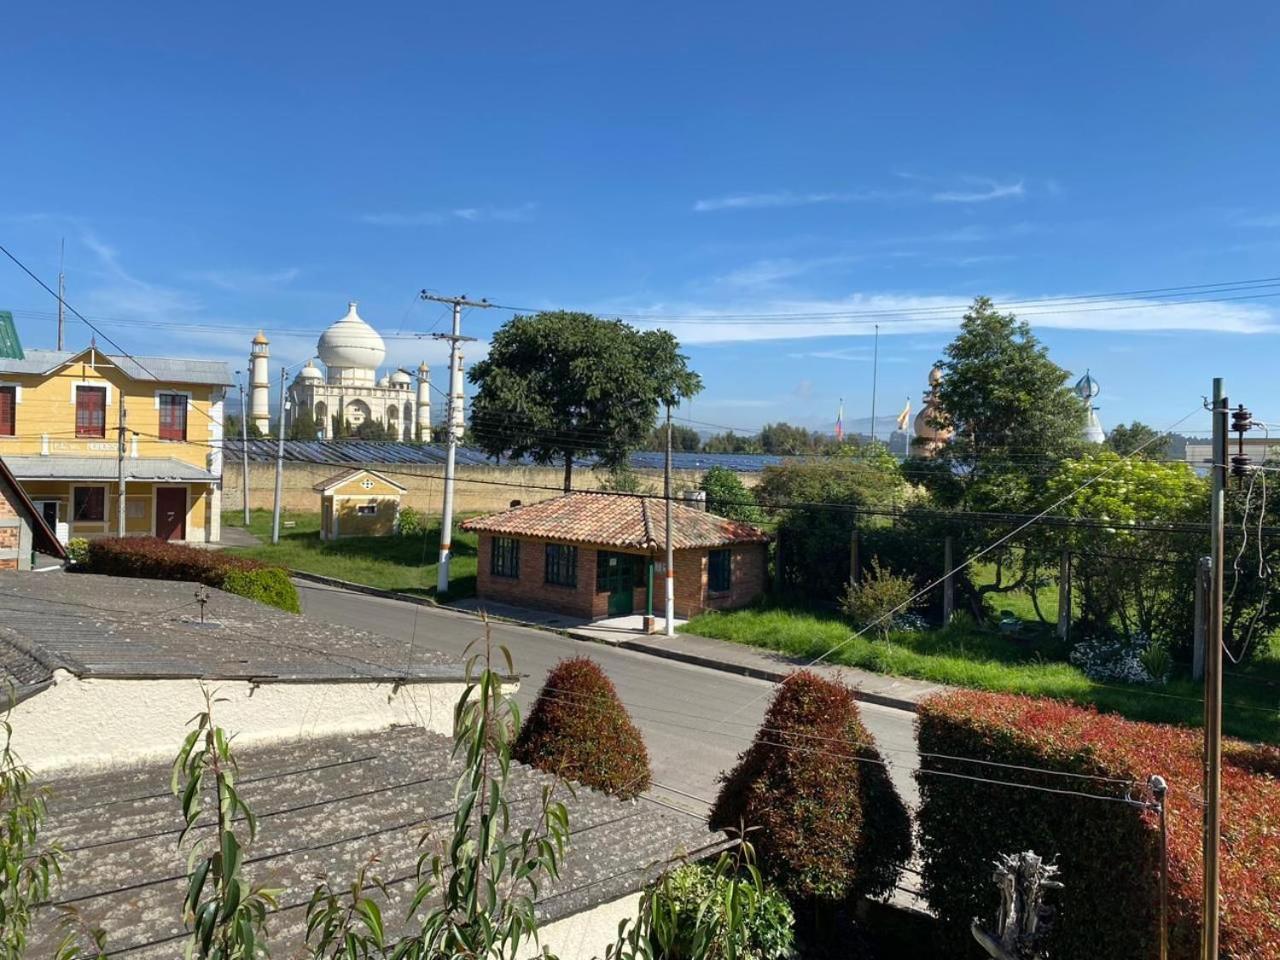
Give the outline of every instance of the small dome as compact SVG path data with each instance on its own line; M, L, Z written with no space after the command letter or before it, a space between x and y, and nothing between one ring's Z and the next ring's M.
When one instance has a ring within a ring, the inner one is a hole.
M329 368L346 368L373 371L382 364L386 353L385 343L379 334L357 314L357 302L350 302L348 313L328 328L318 340L317 351L323 363Z
M377 380L377 386L381 387L385 387L389 386L389 378L385 375Z
M936 364L931 370L928 377L928 381L931 386L935 387L939 385L943 378L943 373L941 367Z
M265 336L264 331L260 329L257 334L253 339L252 343L257 344L269 344L268 340Z
M389 380L392 385L403 386L407 386L411 384L412 378L408 373L403 370L398 369L390 375Z
M318 382L323 380L323 375L310 359L305 366L300 370L296 377L296 381L305 381Z
M428 364L423 360L418 367L418 371L420 375L427 375L429 372L429 368Z
M1087 402L1098 396L1100 392L1100 388L1096 380L1093 379L1087 370L1086 373L1076 384L1074 389L1077 395L1083 400Z

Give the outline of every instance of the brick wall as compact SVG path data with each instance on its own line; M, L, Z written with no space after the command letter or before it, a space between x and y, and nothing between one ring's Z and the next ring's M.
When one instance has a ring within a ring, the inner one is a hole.
M18 569L19 563L16 555L20 542L20 527L21 519L14 503L10 501L11 492L4 482L0 480L0 569Z
M519 578L498 577L491 574L492 534L480 533L478 546L477 591L478 598L536 609L551 610L582 618L597 619L608 615L608 593L596 592L597 547L578 546L577 587L569 588L545 583L545 541L520 539ZM749 605L764 591L766 572L766 545L751 544L733 548L731 590L721 594L710 594L707 589L707 550L678 550L675 557L676 615L685 619L709 609L732 609ZM654 613L661 618L665 602L665 586L661 575L654 575ZM633 591L633 613L642 615L646 610L646 586L636 586ZM632 553L646 563L649 555L633 551L611 551Z

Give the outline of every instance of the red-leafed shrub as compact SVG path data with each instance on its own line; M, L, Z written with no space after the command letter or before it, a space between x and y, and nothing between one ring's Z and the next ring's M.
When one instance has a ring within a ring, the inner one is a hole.
M892 888L911 852L910 820L870 734L862 724L851 688L808 671L792 673L779 687L751 747L741 755L737 767L726 776L709 818L714 829L748 830L762 871L795 898L834 901L858 894L877 895Z
M198 582L267 603L290 612L299 612L299 600L286 571L246 558L235 557L220 551L206 550L153 537L113 537L89 541L87 561L84 568L87 572L112 576Z
M1131 782L1144 783L1155 773L1168 781L1170 956L1179 960L1199 957L1202 868L1201 733L1183 728L1134 722L1056 701L962 691L930 699L921 706L917 723L921 755L919 826L925 896L947 926L954 950L972 952L971 919L993 920L998 898L990 867L997 855L1031 849L1044 858L1057 858L1065 888L1050 895L1058 911L1048 954L1061 960L1107 957L1153 958L1157 955L1159 832L1155 814L1123 802ZM1266 772L1280 768L1280 754L1269 748L1234 743L1227 745L1223 769L1222 916L1221 956L1233 960L1280 960L1280 781ZM1102 800L979 782L938 772L1089 794ZM965 762L960 757L1085 776L1065 776Z
M521 729L512 756L519 761L614 796L631 798L647 789L651 781L649 758L641 733L630 718L611 681L594 661L584 656L564 660L553 668Z

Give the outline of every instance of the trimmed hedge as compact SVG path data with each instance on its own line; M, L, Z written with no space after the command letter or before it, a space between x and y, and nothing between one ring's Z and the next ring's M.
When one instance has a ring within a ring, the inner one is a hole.
M1125 785L965 763L948 756L1140 782L1157 773L1168 781L1170 957L1180 960L1199 958L1202 868L1201 733L1184 728L1133 722L1059 701L961 691L931 699L921 705L917 722L921 755L919 826L925 895L944 923L952 949L971 952L970 919L994 917L998 896L989 875L996 855L1030 849L1047 858L1057 857L1065 887L1050 896L1059 913L1048 951L1057 960L1105 956L1154 958L1157 952L1159 835L1156 815L1130 805L1022 789L928 773L932 770L1122 798ZM1233 960L1280 960L1280 780L1280 750L1232 742L1223 752L1221 956Z
M153 537L111 537L88 541L86 572L111 576L197 582L256 600L293 613L300 612L300 601L287 571L246 558L231 556L222 551L206 550Z
M266 567L262 569L250 570L231 569L226 572L220 589L292 613L301 613L299 597L286 569L275 567Z
M780 684L752 746L743 753L735 770L721 778L724 784L710 814L713 829L748 830L762 873L795 898L834 901L857 895L877 896L893 888L911 852L911 830L908 812L893 787L887 769L859 715L851 688L810 671L797 671Z
M516 760L617 797L632 798L647 789L651 782L649 756L641 734L630 718L613 685L601 668L587 656L563 660L550 671L543 687L519 733L512 755Z

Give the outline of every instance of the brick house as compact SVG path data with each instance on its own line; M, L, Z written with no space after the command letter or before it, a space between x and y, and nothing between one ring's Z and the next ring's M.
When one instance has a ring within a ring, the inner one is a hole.
M4 460L0 458L0 570L30 570L33 551L38 550L60 559L66 559L65 550L38 510L14 477Z
M577 492L463 522L462 529L478 533L477 598L594 619L650 612L663 606L662 570L665 559L665 504L661 499L592 492ZM768 535L756 527L678 503L672 505L677 616L688 618L710 609L731 609L749 605L762 593L766 584Z

